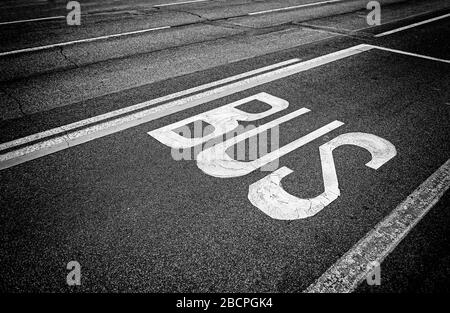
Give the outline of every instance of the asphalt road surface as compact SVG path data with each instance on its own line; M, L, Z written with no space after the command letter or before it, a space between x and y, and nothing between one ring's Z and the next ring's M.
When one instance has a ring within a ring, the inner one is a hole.
M156 8L151 6L170 2L152 1L85 2L93 19L76 31L54 21L38 25L33 22L0 25L3 52L85 38L160 26L154 23L189 24L186 33L193 27L216 27L197 19L235 19L218 38L210 29L201 31L186 44L182 35L170 46L158 46L164 39L154 40L154 45L136 53L112 51L109 57L69 66L59 64L22 71L17 68L24 59L37 57L34 51L20 52L1 80L2 119L0 123L0 290L4 292L219 292L440 292L449 290L450 260L449 224L450 148L450 18L446 6L431 8L427 0L387 5L383 24L374 28L365 24L366 9L337 14L335 7L326 15L294 20L303 8L264 14L262 20L275 21L267 27L245 13L310 3L315 1L208 1ZM64 14L58 6L37 1L1 1L0 22ZM70 260L81 264L81 286L68 286L66 280ZM159 62L161 75L132 77L134 68L154 70L151 64ZM374 273L367 265L378 261L381 284L368 285L366 278ZM78 49L100 55L105 47L88 46ZM244 155L233 155L232 148L244 143ZM141 10L159 15L157 20L147 20ZM33 30L18 39L11 33L15 31ZM122 38L101 41L123 46ZM219 142L238 132L236 141ZM93 80L104 77L101 88ZM181 54L186 54L183 62L175 60ZM12 62L6 54L1 64Z

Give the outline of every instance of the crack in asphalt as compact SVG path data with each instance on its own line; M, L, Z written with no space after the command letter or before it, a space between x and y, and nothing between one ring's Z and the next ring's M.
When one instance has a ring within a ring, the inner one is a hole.
M356 31L339 29L325 26L319 26L301 22L293 22L292 25L299 28L304 28L319 31L326 32L332 34L344 36L353 38L358 39L369 40L373 39L373 34L368 33L360 31Z
M215 26L219 25L224 27L236 29L236 28L247 29L257 29L257 28L246 26L241 25L228 22L229 19L247 16L247 14L233 15L233 16L214 18L213 19L203 16L200 14L193 12L185 10L175 9L171 9L167 10L166 8L165 12L172 12L188 14L197 17L201 19L201 21L191 22L193 23L182 24L170 26L173 27L180 27L188 25L197 24L202 24L206 22L211 25ZM225 23L229 23L227 24L221 24L220 22ZM162 11L160 7L158 9Z
M27 116L27 115L23 109L23 105L22 105L21 101L14 96L10 93L8 92L6 88L2 87L0 87L0 89L6 96L10 98L15 102L16 102L17 106L19 110L23 116Z
M73 65L77 68L79 68L79 65L68 57L68 56L65 55L63 49L64 51L64 47L62 45L60 48L59 46L59 51L61 55L62 55L64 59Z
M273 26L269 26L265 27L248 29L244 32L232 35L220 36L216 38L211 38L183 44L151 50L143 52L133 53L135 54L109 58L111 59L97 61L79 65L73 61L67 56L63 53L64 47L58 47L59 51L64 58L69 62L76 68L82 68L88 65L98 64L104 62L115 60L122 60L134 56L138 57L147 54L151 54L169 50L189 47L201 44L218 42L226 39L233 41L239 40L245 37L252 36L256 36L269 34L278 32L283 30L288 29L293 26L300 28L301 26L289 22L289 23ZM23 79L29 79L38 77L49 72L39 72L23 77L18 77L13 79L7 80L8 83L17 82ZM210 25L214 26L219 27L225 27L220 24L214 25L211 23Z
M182 10L166 10L169 11L183 13L187 14L192 15L201 19L203 19L209 21L211 20L207 18L202 16L199 14L193 12Z

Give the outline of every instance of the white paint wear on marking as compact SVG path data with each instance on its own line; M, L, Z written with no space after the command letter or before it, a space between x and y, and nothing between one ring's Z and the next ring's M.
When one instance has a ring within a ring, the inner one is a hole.
M252 204L266 214L275 219L286 220L304 219L315 215L339 197L340 193L333 155L333 150L342 145L354 145L365 149L371 153L372 157L371 161L365 165L376 170L391 159L396 155L396 149L390 142L377 136L370 134L356 132L343 134L324 144L319 147L322 169L322 173L324 188L324 192L316 197L309 199L301 199L286 192L281 185L281 180L285 177L293 172L290 168L284 167L254 183L249 188L248 198Z

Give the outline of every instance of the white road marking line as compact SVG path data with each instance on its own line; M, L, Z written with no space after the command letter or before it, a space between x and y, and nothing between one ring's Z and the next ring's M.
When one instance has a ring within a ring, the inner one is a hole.
M274 9L261 11L256 12L248 13L248 15L256 15L269 13L281 11L290 10L306 7L317 6L325 4L329 4L338 2L342 2L344 0L327 0L329 1L325 1L312 3L300 5L287 7Z
M416 17L420 17L431 14L437 12L433 10L434 11L428 11L416 14L405 16L407 17L389 20L386 20L384 23L383 20L381 25L386 26L390 24L408 20L412 19ZM343 29L344 30L350 31L352 32L356 32L373 29L379 27L379 25L375 25L375 26L366 27L353 30ZM364 17L367 15L363 15L360 17Z
M375 35L375 37L380 37L388 35L399 32L405 30L422 25L429 23L446 18L450 16L450 13L444 15L426 20L419 22L415 23L402 27L388 31Z
M210 0L191 0L189 1L177 2L162 4L152 6L155 7L162 7L178 5L185 4L201 2L212 1Z
M333 265L317 280L305 290L305 292L314 293L334 293L338 292L343 293L352 292L364 278L368 275L370 268L368 265L375 261L381 263L388 255L439 200L450 187L450 158L398 206L382 221Z
M41 18L29 19L20 20L12 21L0 22L0 26L5 25L15 24L33 22L50 20L63 19L67 18L65 17L67 16L54 16L50 17L45 17Z
M450 60L442 59L424 55L412 53L400 50L392 49L379 46L369 45L372 46L374 48L381 50L387 51L399 54L407 55L425 59L435 61L446 63L450 63Z
M184 98L142 111L89 127L58 137L34 144L0 155L0 170L4 169L77 145L145 123L184 110L245 90L273 81L286 77L338 60L373 49L373 47L366 45L358 45L352 47L296 64L253 77L188 97Z
M245 78L261 73L296 63L300 61L300 59L289 59L291 60L284 61L240 74L216 81L158 98L131 106L113 111L97 116L45 131L5 143L0 144L0 151L42 139L51 136L66 132L108 119L148 107L162 102L171 100L207 89Z
M159 27L141 30L109 35L83 39L65 42L47 45L22 49L4 52L0 52L0 57L19 54L22 53L32 52L50 49L53 48L62 47L81 43L85 43L108 39L115 38L132 35L145 33L159 30L168 29L172 26L163 26Z

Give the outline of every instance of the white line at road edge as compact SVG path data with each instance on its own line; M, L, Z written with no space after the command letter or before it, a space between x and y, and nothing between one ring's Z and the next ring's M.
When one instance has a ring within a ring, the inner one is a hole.
M0 170L4 169L77 145L145 123L184 110L239 92L270 82L286 77L341 59L373 49L372 46L362 44L332 53L310 60L292 65L230 84L187 97L170 102L109 121L98 124L57 137L23 147L4 154L0 155Z
M65 17L67 16L54 16L50 17L47 17L31 19L20 20L12 21L0 22L0 26L5 25L17 24L22 23L33 22L50 20L63 19L67 18Z
M59 43L42 46L27 48L16 50L4 52L0 52L0 57L18 54L22 53L33 52L54 48L67 46L82 43L87 43L96 41L109 39L132 35L145 33L160 30L172 28L169 26L162 26L164 27L159 27L141 30L122 33L102 36L96 37L77 40Z
M326 4L329 4L338 2L342 2L344 0L329 0L327 1L317 2L306 4L299 5L295 6L286 7L273 9L261 11L256 12L248 13L248 15L256 15L270 13L288 10L291 10L305 7L318 6Z
M245 78L264 72L283 67L300 61L300 59L291 59L289 60L274 64L247 72L216 81L165 96L138 104L113 111L66 125L35 134L15 140L1 144L0 145L0 151L8 149L34 141L40 140L50 136L54 136L63 133L92 124L96 123L138 110L155 105L162 102L171 100L194 93Z
M446 18L450 16L450 13L444 15L426 20L419 22L415 23L402 27L388 31L375 35L375 37L380 37L388 35L399 32L405 30L422 25L429 23Z
M450 158L382 221L354 246L322 275L318 280L307 288L304 292L313 293L346 293L354 291L358 284L364 280L370 272L370 264L375 261L381 263L388 255L439 200L450 187Z

